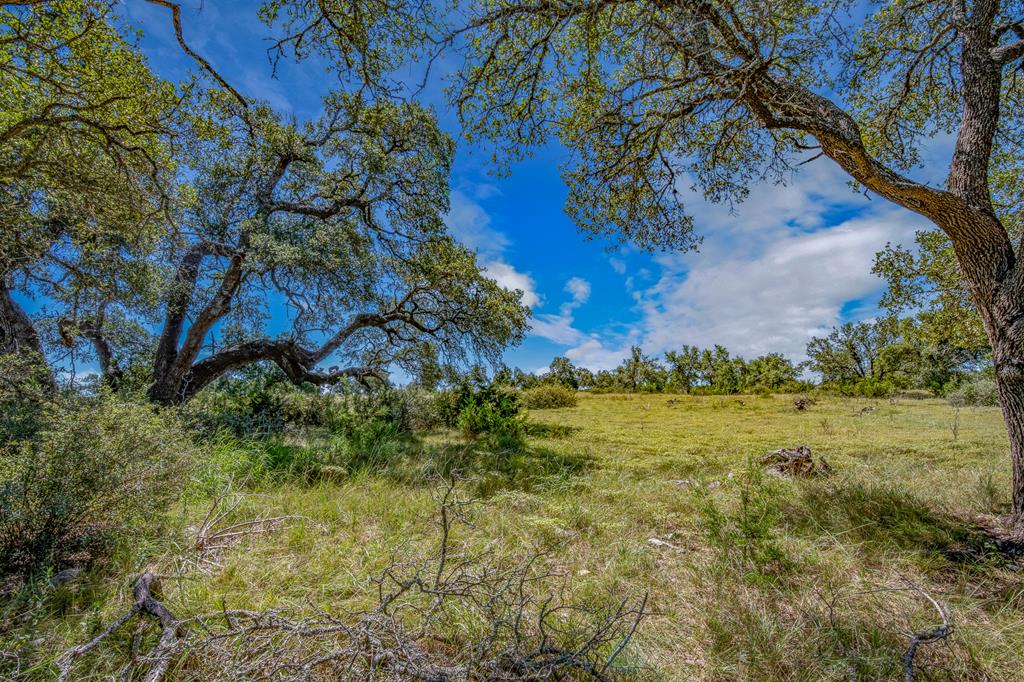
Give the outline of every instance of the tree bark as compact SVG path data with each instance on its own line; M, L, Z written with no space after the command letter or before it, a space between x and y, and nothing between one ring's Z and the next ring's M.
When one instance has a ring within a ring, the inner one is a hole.
M983 322L992 351L996 383L1002 411L1009 438L1012 476L1012 513L1019 521L1024 522L1024 273L1008 235L996 217L989 210L979 209L969 219L962 213L951 217L955 225L938 225L951 235L958 263Z
M39 335L29 317L17 302L13 298L11 290L6 282L0 282L0 354L26 354L33 353L43 357L43 351Z

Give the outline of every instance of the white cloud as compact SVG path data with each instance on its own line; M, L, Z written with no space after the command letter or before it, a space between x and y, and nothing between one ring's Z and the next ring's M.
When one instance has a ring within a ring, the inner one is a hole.
M565 282L564 290L571 295L571 300L565 302L560 306L558 314L546 313L537 314L531 322L531 335L544 338L558 344L569 345L578 343L584 338L584 334L573 326L574 322L574 311L589 300L591 292L591 286L588 281L580 277L573 277Z
M486 262L483 268L484 273L504 288L510 291L519 290L523 292L522 303L531 308L539 304L541 299L536 291L535 282L530 275L517 271L509 264L499 260Z
M759 255L694 259L692 267L684 271L669 267L656 285L642 294L644 348L650 352L662 352L685 343L705 346L720 343L747 357L777 351L795 359L803 357L807 340L838 323L844 304L877 292L881 283L870 271L874 255L888 241L909 238L917 224L902 211L895 209L879 214L847 220L834 227L807 234L799 233L782 236Z
M620 346L609 347L599 339L594 336L583 341L578 345L566 351L565 356L578 366L585 367L593 371L610 370L618 366L629 354L630 343Z
M807 340L842 321L844 306L879 293L883 283L870 272L875 254L889 242L911 242L914 230L925 226L925 220L878 198L873 201L850 191L843 173L829 160L811 163L787 185L756 185L747 200L733 209L705 201L691 191L685 191L687 208L705 240L699 253L659 255L654 261L662 268L652 285L644 284L639 270L626 284L635 297L640 318L626 340L615 334L580 334L566 355L576 363L596 370L617 366L628 352L629 343L638 342L648 353L657 354L687 344L705 347L719 343L748 358L770 352L780 351L795 360L804 358ZM874 307L860 302L857 317L871 317Z
M486 259L496 259L508 248L509 240L505 235L491 226L491 218L481 205L459 190L452 192L449 211L445 217L445 223L451 235L458 241Z
M569 345L576 343L583 337L583 333L577 329L573 327L574 319L572 315L556 314L537 314L531 321L531 335L544 338L558 344Z
M875 254L889 242L907 242L924 223L922 218L882 200L870 200L849 190L842 172L830 161L819 161L796 176L791 184L754 187L748 200L732 210L689 195L688 207L705 239L701 253L668 255L657 259L663 270L656 284L638 293L645 351L659 353L685 343L706 346L718 343L748 357L779 350L793 359L803 358L807 341L839 322L844 305L879 292L883 283L870 272ZM852 216L826 227L838 215Z
M574 277L566 281L565 290L571 294L575 304L580 305L584 303L588 300L591 293L591 284L586 280L579 277Z
M509 243L508 237L491 226L491 219L483 207L464 193L457 190L452 192L449 211L445 217L445 223L450 234L458 241L479 255L483 272L504 288L511 291L518 290L523 292L522 303L531 308L540 304L541 298L536 289L535 281L529 274L518 271L503 258ZM484 190L481 194L486 195L490 190Z

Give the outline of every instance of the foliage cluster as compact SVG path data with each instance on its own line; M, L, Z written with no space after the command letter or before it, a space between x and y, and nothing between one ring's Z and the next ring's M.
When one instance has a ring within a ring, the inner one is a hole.
M641 347L635 345L617 368L595 372L574 365L568 357L555 357L546 373L540 376L505 367L496 373L495 380L528 391L549 385L593 392L661 392L724 395L742 393L804 392L815 386L800 377L807 370L820 376L820 388L845 395L878 398L908 391L925 391L941 396L965 382L972 381L991 365L990 354L982 349L968 350L934 334L934 326L915 318L886 317L875 321L843 324L822 337L815 337L807 344L808 361L796 364L779 353L769 353L748 361L720 345L705 349L689 345L664 353L664 362L644 353Z
M30 434L24 431L25 422L15 417L19 435L6 437L0 447L0 575L33 573L45 569L58 569L101 562L119 547L159 534L169 506L177 500L196 461L196 452L189 434L173 416L155 411L152 407L104 394L88 398L66 398L34 406L40 411ZM9 407L10 399L4 397L5 416L18 413L18 409Z
M527 389L522 392L522 402L526 408L535 410L542 409L549 409L569 407L576 407L578 400L576 391L566 386L556 383L545 383L533 388Z
M945 395L953 406L993 407L1000 405L997 387L993 379L983 376L978 376L963 383Z

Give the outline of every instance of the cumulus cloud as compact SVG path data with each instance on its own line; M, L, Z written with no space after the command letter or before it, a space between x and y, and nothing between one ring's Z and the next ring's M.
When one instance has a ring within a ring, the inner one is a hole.
M572 295L574 303L580 305L584 303L588 300L591 293L591 284L586 280L579 277L574 277L566 281L565 290Z
M535 282L531 276L520 272L504 261L495 260L485 263L483 269L484 273L504 288L510 291L519 290L523 292L522 303L531 308L540 303L540 297L536 290Z
M885 201L872 201L849 190L842 172L829 160L797 176L789 186L755 186L748 200L734 210L690 197L688 206L706 240L700 253L659 257L662 273L655 285L639 293L644 347L650 352L663 352L685 343L705 346L720 343L747 357L779 350L795 360L804 357L807 340L840 322L845 304L878 294L883 283L870 272L875 254L889 242L907 242L922 225L922 219Z
M902 210L894 209L882 213L846 220L836 226L815 232L784 235L758 255L694 259L691 267L681 271L669 266L656 285L642 294L644 344L648 351L661 352L685 343L705 346L720 343L747 357L779 350L791 358L803 358L807 340L838 323L844 305L879 291L880 282L870 271L874 255L888 241L910 238L916 225Z
M561 305L557 314L543 313L535 315L531 323L531 334L562 345L571 345L579 343L584 337L583 333L574 327L574 311L589 300L591 292L591 286L590 282L580 277L573 277L565 282L564 289L572 298Z
M541 298L536 289L535 281L529 274L518 271L504 258L504 254L509 245L507 236L492 227L490 217L481 205L461 191L452 191L449 210L445 218L445 223L450 234L458 241L479 255L483 271L501 286L510 291L519 290L523 292L522 303L531 308L540 304ZM490 196L490 190L478 191L477 196Z
M632 341L624 344L615 344L607 343L596 337L590 337L565 352L566 357L578 366L585 367L593 371L610 370L618 366L629 354Z
M563 345L571 345L579 342L584 334L573 326L574 320L571 315L553 314L541 314L535 315L531 322L531 335L549 340L555 343Z
M510 242L505 235L492 227L490 217L481 205L462 192L457 190L451 193L449 210L445 218L445 223L450 234L458 241L484 258L498 258L507 248Z
M871 300L881 291L882 282L870 272L875 254L889 242L910 242L915 229L921 229L924 219L881 200L872 201L850 191L843 174L831 161L823 160L808 167L787 185L756 185L746 201L732 208L710 203L690 190L683 191L685 204L704 240L699 253L661 255L654 260L660 268L652 284L642 283L639 270L626 284L636 301L638 320L628 339L616 334L580 334L565 354L578 364L597 370L617 366L635 341L649 353L659 353L687 344L705 347L719 343L748 358L777 350L796 360L804 358L807 341L842 321L844 308L857 301L860 317L870 317L874 310Z

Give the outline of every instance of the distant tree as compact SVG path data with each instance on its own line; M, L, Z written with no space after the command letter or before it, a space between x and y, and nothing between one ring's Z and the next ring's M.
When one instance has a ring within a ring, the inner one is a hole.
M522 337L527 311L519 304L520 292L510 293L484 277L472 254L446 237L442 219L447 203L451 143L427 111L413 104L363 104L358 97L335 95L326 98L324 118L303 128L282 121L269 109L253 107L238 117L239 125L227 144L221 140L194 152L195 201L183 210L181 219L192 236L175 247L173 283L165 291L164 320L156 350L150 396L159 403L184 401L223 372L258 361L273 361L296 383L328 384L346 377L379 376L390 364L409 359L407 347L428 342L450 358L472 352L494 358L501 349ZM260 309L269 296L279 296L290 312L291 330L273 339L267 335L260 320ZM350 358L350 366L318 369L327 359ZM209 346L216 326L225 325L220 347Z
M880 2L867 5L752 0L661 3L615 0L575 3L469 1L461 34L467 34L465 64L452 91L467 137L497 139L515 156L556 136L572 151L565 173L569 184L568 210L589 235L616 235L647 247L692 246L692 224L678 200L679 183L693 184L712 200L740 200L753 180L785 178L810 152L832 159L858 186L921 215L947 234L972 303L978 310L993 353L996 378L1011 445L1013 513L1024 519L1024 324L1024 269L1005 222L1020 206L1024 144L1024 81L1019 77L1024 48L1024 10L1019 0ZM921 143L939 133L952 133L955 140L943 187L910 178L906 172L921 163Z
M741 390L746 391L769 390L778 390L795 382L800 371L792 362L779 353L769 353L769 354L758 357L746 363L744 369Z
M618 372L614 372L607 370L600 370L595 374L594 388L604 392L619 390L624 390L625 386L619 381L619 376Z
M921 331L936 341L975 356L987 353L990 349L982 320L970 298L970 293L962 276L949 238L939 230L917 231L913 250L897 245L889 245L877 255L873 271L886 280L887 288L881 300L881 306L894 316L911 311L926 311L918 317L925 328Z
M395 365L430 385L442 369L471 359L496 360L502 348L522 338L528 311L519 298L485 277L473 253L453 242L444 227L453 144L426 107L393 100L387 73L414 55L423 36L426 7L370 4L341 20L326 3L267 2L260 14L283 34L273 48L278 56L307 57L309 45L322 53L350 90L325 97L322 118L302 125L240 95L183 41L177 3L145 0L166 9L182 49L216 82L212 90L193 82L179 89L154 77L129 36L136 35L114 0L37 0L0 5L5 38L0 42L0 100L0 216L6 230L0 244L0 353L60 349L91 354L110 383L120 382L127 368L148 384L149 398L161 404L182 403L220 376L259 363L274 363L294 383L326 384L383 377ZM23 295L45 297L55 324L44 327L24 313L11 295L16 287Z
M549 371L545 379L560 384L569 388L576 389L579 387L576 368L568 358L563 356L560 356L553 359L549 367Z
M644 354L640 346L633 345L630 350L630 355L616 371L620 378L619 382L622 387L631 392L646 390L658 391L663 389L666 377L664 368L654 359Z
M716 344L713 349L707 349L702 351L699 365L700 373L707 388L714 393L729 394L738 392L742 386L745 367L744 359L737 357L731 357L729 351L723 346Z
M583 389L589 389L595 387L596 379L594 374L590 369L583 367L578 367L576 370L576 380L578 388Z
M832 330L826 337L814 337L807 345L807 354L810 359L810 369L821 374L823 382L834 383L854 382L864 379L881 381L887 378L889 366L880 360L884 349L896 341L897 322L890 318L884 318L875 322L846 323Z
M688 393L693 389L702 378L700 359L701 355L700 350L695 346L683 345L679 351L667 351L665 357L668 364L668 386L675 390Z

